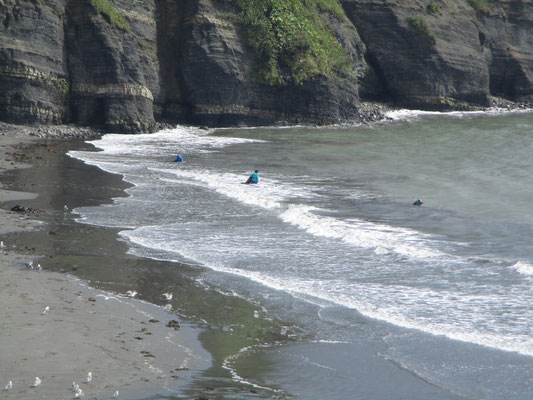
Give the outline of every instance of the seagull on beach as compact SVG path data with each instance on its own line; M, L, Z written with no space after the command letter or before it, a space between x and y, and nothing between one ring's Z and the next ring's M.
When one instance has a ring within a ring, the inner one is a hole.
M87 383L91 382L93 378L92 372L88 372L88 374L84 382Z
M12 381L10 381L5 385L4 390L6 391L12 388L13 388L13 384Z
M119 395L119 391L117 389L111 398L118 399Z
M41 315L46 315L50 309L49 305L48 307L47 305L42 312Z
M34 269L33 260L29 261L31 262L25 264L25 265L28 269L32 270Z
M73 381L72 384L72 388L74 392L75 390L75 392L79 390L79 385L75 383L77 382Z
M84 396L84 393L82 389L78 388L75 393L74 395L74 399L78 399Z
M0 248L5 248L6 246L3 241L0 241Z
M42 266L40 264L36 264L38 265L35 267L36 270L41 271L42 270Z
M136 291L128 290L126 294L126 296L134 298L138 293Z
M161 295L165 300L169 301L172 300L173 296L173 294L171 293L164 293Z
M38 387L41 383L41 379L39 377L35 377L35 380L32 386L30 386L34 388Z
M68 211L69 211L69 207L66 205L64 205L64 208L63 208L65 212Z

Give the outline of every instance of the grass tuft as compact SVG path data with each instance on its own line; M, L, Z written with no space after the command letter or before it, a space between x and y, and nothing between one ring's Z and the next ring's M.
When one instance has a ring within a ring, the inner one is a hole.
M418 16L411 16L406 19L410 28L423 38L424 38L429 45L434 46L436 43L436 39L434 33L430 29L426 22L422 17Z
M467 3L477 12L482 14L486 14L490 12L490 8L487 3L487 0L467 0Z
M91 4L97 12L105 17L108 21L110 23L116 26L120 29L124 31L130 31L130 25L126 20L109 2L109 0L90 0Z

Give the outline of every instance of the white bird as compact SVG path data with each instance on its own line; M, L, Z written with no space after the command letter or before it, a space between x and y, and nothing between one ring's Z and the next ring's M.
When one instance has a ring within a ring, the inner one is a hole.
M49 305L48 307L47 305L42 312L41 315L43 315L47 314L50 309Z
M35 377L35 380L32 386L30 386L34 388L38 387L41 383L41 379L39 377Z
M74 397L76 399L83 397L84 395L83 391L79 388L78 389L75 394Z
M117 389L116 391L113 395L112 397L115 399L118 399L119 395L119 391Z
M42 270L42 266L39 264L38 263L35 269L41 271Z
M0 241L0 248L5 248L6 246L3 241Z
M84 382L87 383L91 382L93 378L92 373L93 372L88 372L88 374Z
M136 291L128 290L126 294L128 297L132 297L132 298L136 296L138 293Z
M64 211L69 211L69 207L66 205L64 205Z
M30 261L30 262L26 264L26 267L33 270L34 269L33 260Z
M79 388L79 384L78 386L74 380L72 383L72 387L73 391L77 391Z
M9 381L8 384L5 385L4 390L6 390L6 391L12 388L13 388L13 384L12 381Z
M172 300L173 296L173 294L171 293L164 293L161 295L165 300L169 301Z

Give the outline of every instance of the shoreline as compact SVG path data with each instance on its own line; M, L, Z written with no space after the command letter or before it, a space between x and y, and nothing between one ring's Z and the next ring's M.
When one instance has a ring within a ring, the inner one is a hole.
M0 239L3 243L0 267L0 300L4 310L0 327L2 362L0 366L0 390L12 381L13 388L0 391L0 399L73 398L77 395L72 388L73 381L79 385L85 399L97 399L110 398L118 390L121 398L138 399L157 394L172 395L189 382L193 375L210 366L210 357L200 344L198 337L201 330L186 322L179 321L180 328L175 330L170 321L179 319L160 306L92 288L85 282L68 274L44 270L29 269L26 265L32 261L36 266L42 257L30 244L19 243L6 238L9 234L42 230L44 222L35 221L31 214L13 212L0 208ZM39 139L87 139L102 134L89 128L67 127L31 127L2 124L0 126L0 174L13 169L29 168L31 161L16 149L22 145L39 145ZM0 203L37 199L38 194L0 189ZM91 383L83 383L89 371L94 375ZM31 388L37 376L42 383L36 388ZM25 190L27 182L18 182Z
M292 382L284 380L286 371L290 365L276 349L279 343L284 349L292 349L296 354L313 355L318 360L326 360L326 356L331 351L330 346L321 345L319 350L305 342L298 342L291 346L284 346L288 342L283 338L272 346L270 351L262 350L263 356L253 354L256 350L241 352L245 347L247 336L238 337L239 330L246 331L251 327L255 328L260 322L255 315L256 311L251 307L235 306L235 302L239 301L228 295L223 301L209 294L206 288L186 288L180 275L196 277L202 274L194 268L190 269L194 272L182 270L185 268L176 263L160 262L167 265L159 265L152 259L141 259L135 262L140 265L134 265L133 257L122 262L116 274L100 271L85 270L88 265L97 263L102 260L90 253L84 253L80 258L86 258L78 268L77 258L57 254L44 245L44 250L38 250L36 254L54 254L54 260L48 260L43 262L46 268L67 272L77 269L73 274L96 288L104 289L106 293L126 293L130 290L139 290L139 297L154 304L164 305L157 296L164 292L172 291L176 296L172 303L185 319L204 321L196 324L205 328L201 334L203 347L209 350L214 361L211 368L201 371L200 379L193 382L184 392L175 391L176 398L209 398L234 390L235 398L246 398L248 390L256 396L263 398L266 392L273 389L280 388L282 394L298 393L299 387L291 387ZM94 170L90 170L91 166L83 166L89 171L82 175L88 177L95 174L94 180L72 183L59 190L59 194L66 190L78 189L82 186L94 190L99 190L111 184L116 192L107 192L106 200L97 204L106 204L107 199L123 196L125 185L120 183L122 175L117 175L112 179L105 179L99 174ZM57 226L65 227L65 218L74 221L76 214L63 213L62 208L64 204L70 204L70 199L63 203L61 198L55 198L53 203L32 201L29 199L28 206L47 208L47 214L40 219L56 221L57 225L52 224L49 228L60 234L48 237L56 240L61 236L68 236L71 232L61 234ZM408 382L408 386L415 388L413 392L427 390L426 385L432 386L431 381L421 384L419 375L408 376L398 364L392 368L388 365L390 361L383 359L376 368L378 374L362 375L361 381L385 374L396 377L391 381L403 383ZM30 178L31 170L24 170L16 173L11 181L3 180L12 187L19 187L12 182L38 182L47 176L39 173L40 167L47 163L45 156L43 162L36 160L35 177ZM373 348L370 353L356 346L340 343L334 347L345 347L347 350L339 353L356 354L359 362L363 359L363 363L374 360L376 354L381 354L379 347ZM84 235L90 236L96 234L105 236L108 242L121 242L116 239L115 231L121 229L95 227L84 229L83 224L71 222L71 225L80 225ZM94 198L80 204L74 201L84 197L84 191L76 197L66 196L72 200L72 208L96 205ZM30 148L28 154L36 158L47 151L37 145ZM75 166L76 162L64 164L58 163L44 169L55 171L69 171L61 168L65 166ZM58 155L51 157L53 162L61 158L59 154L65 154L65 145L56 147L53 145L48 147L54 150ZM436 391L434 399L449 399L445 388L439 388L445 392ZM255 374L250 379L247 374L238 373L246 370L251 365L255 365ZM220 361L227 361L230 368L221 375L219 367ZM30 242L39 235L30 233L22 235L26 242ZM178 381L183 383L189 373L180 372ZM30 224L30 219L15 215L21 219L20 224ZM327 396L329 382L323 381L324 396ZM150 382L141 381L137 387L149 388ZM38 193L45 193L45 200L51 200L47 195L51 191L47 189L43 192L37 189ZM128 279L124 276L128 271L131 266L133 278ZM153 391L141 397L126 397L129 398L153 398L148 396L157 392ZM78 237L72 237L61 243L64 248L67 240L75 242ZM88 244L84 250L89 247L99 249L94 242ZM105 392L102 396L97 398L109 398L111 393ZM259 336L256 343L264 344L263 337ZM126 245L122 242L120 251L125 253ZM40 234L42 240L46 240L46 232ZM120 397L126 396L126 391L122 388ZM230 381L229 374L233 374L234 386ZM156 271L151 274L147 272L147 267ZM115 296L123 300L129 300L123 296ZM204 388L206 392L212 392L208 396L202 392ZM64 274L59 274L61 278L70 277ZM5 383L0 380L0 390ZM266 332L270 327L260 328ZM234 379L239 377L243 379L238 382ZM373 390L381 393L377 386ZM36 188L43 189L38 183ZM347 366L352 361L346 360ZM80 371L81 376L87 372ZM4 393L0 392L0 400ZM112 257L102 257L106 260ZM207 314L205 306L209 307ZM360 364L354 363L354 368ZM267 368L261 369L266 364ZM237 355L233 359L231 355ZM331 368L336 367L332 363ZM0 370L0 378L3 376ZM91 398L86 394L85 398ZM36 276L41 273L35 272ZM241 316L247 314L246 318ZM14 204L12 200L10 206ZM192 291L198 289L196 293ZM25 398L19 396L15 398ZM89 298L85 297L80 300ZM157 381L154 386L158 385Z

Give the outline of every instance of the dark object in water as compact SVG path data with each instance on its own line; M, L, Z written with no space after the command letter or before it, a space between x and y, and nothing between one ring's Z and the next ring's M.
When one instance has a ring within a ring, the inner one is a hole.
M31 210L30 208L21 206L20 205L16 205L11 208L11 211L18 212L30 212Z
M415 206L420 206L424 203L419 199L418 199L412 204Z

